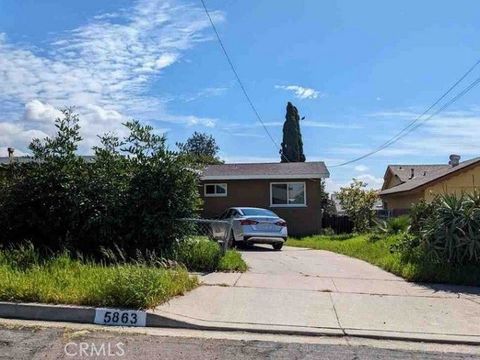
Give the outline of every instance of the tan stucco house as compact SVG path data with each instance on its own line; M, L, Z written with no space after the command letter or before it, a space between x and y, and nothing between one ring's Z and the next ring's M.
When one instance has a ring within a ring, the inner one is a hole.
M471 193L475 190L480 191L480 157L460 162L460 156L456 155L450 155L450 160L448 164L425 165L389 165L384 176L384 183L381 191L379 194L383 202L385 209L390 211L394 216L408 212L409 207L421 200L429 201L433 200L436 196L443 194L452 194Z
M322 227L321 190L321 180L330 176L324 162L297 162L295 163L246 163L211 165L205 168L200 178L200 193L203 200L203 206L202 217L209 218L218 216L229 207L259 207L271 210L287 221L289 234L294 235L307 235L319 233Z

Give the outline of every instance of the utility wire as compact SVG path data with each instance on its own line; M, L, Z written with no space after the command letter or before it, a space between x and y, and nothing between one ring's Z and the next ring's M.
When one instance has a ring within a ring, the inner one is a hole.
M278 144L270 133L267 127L263 121L260 115L247 92L245 87L240 77L235 68L219 34L208 10L206 4L204 0L200 0L202 4L206 14L210 22L212 28L215 34L219 44L241 89L248 103L255 114L258 120L264 129L266 133L274 145L277 150L282 151ZM281 156L287 161L289 160L280 152Z
M480 64L480 59L472 65L445 93L441 96L427 109L413 120L405 127L399 132L387 141L379 146L374 150L354 159L338 164L329 166L330 168L335 167L339 167L347 165L358 161L366 158L377 153L390 146L419 127L423 123L417 124L421 119L424 116L437 105L456 87ZM458 95L452 99L456 100L452 102L447 102L447 106L441 108L441 110L436 112L431 116L422 121L424 122L430 120L433 116L437 114L444 109L449 106L458 99ZM476 80L470 84L464 91L467 90L465 93L461 92L460 97L466 94L472 88L478 84Z

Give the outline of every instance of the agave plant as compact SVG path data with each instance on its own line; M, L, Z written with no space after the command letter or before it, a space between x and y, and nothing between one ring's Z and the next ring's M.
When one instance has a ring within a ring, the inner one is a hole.
M422 239L430 255L437 260L444 260L453 263L480 263L480 197L476 192L472 195L463 195L458 196L451 194L441 196L435 207L433 214L429 219L424 219L424 226L421 232Z

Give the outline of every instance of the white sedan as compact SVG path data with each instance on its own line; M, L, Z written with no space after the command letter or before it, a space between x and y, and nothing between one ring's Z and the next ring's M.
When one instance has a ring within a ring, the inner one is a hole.
M230 236L231 245L240 244L253 244L258 243L267 244L271 244L275 250L280 250L287 239L288 234L286 221L281 218L272 211L260 208L246 207L234 207L226 210L220 217L221 220L229 220L233 219L233 227Z

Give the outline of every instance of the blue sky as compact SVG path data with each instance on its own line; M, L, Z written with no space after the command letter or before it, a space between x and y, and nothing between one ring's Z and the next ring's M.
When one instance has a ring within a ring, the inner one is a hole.
M278 161L278 151L265 133L246 102L220 49L199 1L123 0L108 1L0 0L0 151L3 157L8 146L14 146L19 154L26 152L31 137L43 137L53 132L52 123L59 107L75 105L81 116L83 143L80 151L85 153L97 142L96 134L112 131L122 134L121 122L133 118L150 123L160 132L165 132L171 145L184 140L196 130L214 134L221 149L221 157L230 162ZM432 103L480 57L480 3L472 1L443 2L433 1L274 1L206 0L207 4L232 59L253 101L272 135L280 144L286 103L291 100L306 119L301 123L307 160L323 160L332 165L361 155L387 140ZM390 148L372 157L346 167L332 168L328 188L333 191L357 177L379 188L387 163L447 163L449 153L459 153L463 159L479 156L480 90L475 88L453 106ZM463 85L480 76L480 66Z

